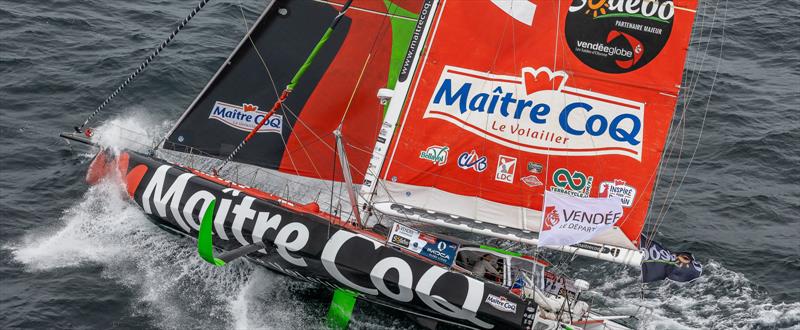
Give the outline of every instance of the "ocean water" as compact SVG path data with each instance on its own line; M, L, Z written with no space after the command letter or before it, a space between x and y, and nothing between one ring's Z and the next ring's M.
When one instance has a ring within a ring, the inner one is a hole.
M90 188L83 181L91 153L68 145L56 136L78 124L130 73L196 4L194 0L97 1L0 0L0 229L0 329L15 328L190 328L283 329L320 328L327 309L328 291L317 286L285 278L243 261L225 268L210 268L196 258L193 242L162 231L145 219L140 210L122 197L112 181ZM689 284L659 283L640 288L636 271L616 265L576 260L568 270L592 283L594 304L610 312L640 314L645 329L731 328L736 329L800 329L800 97L800 1L711 1L701 3L687 66L686 85L676 117L674 135L658 187L652 222L664 218L656 238L674 250L692 251L705 265L703 277ZM108 106L95 123L100 137L114 145L140 148L149 141L131 140L117 134L122 126L155 139L160 137L212 75L243 34L242 12L251 24L266 3L262 1L212 1L142 75ZM354 328L412 329L416 324L406 316L381 307L357 304Z

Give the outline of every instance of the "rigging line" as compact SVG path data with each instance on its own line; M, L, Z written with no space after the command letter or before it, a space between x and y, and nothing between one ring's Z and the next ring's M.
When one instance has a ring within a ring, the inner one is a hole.
M335 16L330 25L307 57L305 61L297 71L289 83L285 88L271 109L253 129L228 156L225 160L215 171L221 170L226 164L232 160L235 156L260 129L275 112L280 108L282 104L297 85L302 77L307 71L318 54L326 43L346 12L349 8L353 0L347 0L339 13Z
M679 165L681 161L683 152L683 147L685 143L685 127L686 123L685 116L686 111L684 111L675 134L676 136L675 140L677 141L677 135L681 134L680 141L677 148L679 147L677 159L672 173L672 177L669 186L667 190L665 199L657 216L654 228L653 228L648 237L655 235L658 226L662 220L662 216L665 206L673 187L678 174ZM672 147L667 163L671 159L676 147Z
M656 178L653 184L654 186L652 195L655 196L658 190L658 185L662 175L666 169L662 166L667 166L670 162L674 153L674 144L677 139L678 133L685 129L685 116L690 102L699 80L699 75L703 68L708 52L710 45L708 41L704 50L696 53L696 59L692 66L692 74L686 75L689 79L688 85L685 85L685 91L683 95L684 102L681 108L681 117L678 123L670 126L670 129L663 153L667 156L662 156L659 162L659 166L651 173L651 177L648 182L652 181L654 173ZM698 40L703 37L703 32L705 28L705 15L700 22L701 27L699 35L697 37ZM712 20L712 25L709 32L709 38L713 33L714 27L716 23L716 15L717 11L715 10ZM649 215L657 203L653 200L648 207L647 214ZM661 209L668 199L671 191L672 183L670 186ZM652 237L656 233L654 228L647 237ZM660 211L654 222L658 222L661 215ZM680 166L676 163L675 167L676 169ZM707 10L704 6L704 15ZM637 200L634 205L638 204ZM698 60L702 56L702 60ZM717 3L717 8L720 0Z
M683 105L682 105L684 109L688 108L690 104L695 91L709 50L710 42L708 42L703 52L701 52L703 56L701 61L693 63L693 70L695 70L693 75L690 79L688 92ZM720 0L716 0L715 9L712 18L711 26L708 34L709 38L712 36L717 20L716 21ZM702 19L701 33L699 37L702 38L706 18L705 15ZM698 53L696 58L700 58L700 53ZM706 7L703 11L707 11Z
M715 69L706 104L696 144L683 175L669 204L668 204L665 212L668 211L674 201L677 197L677 195L688 173L689 169L692 164L697 152L698 151L708 112L713 91L718 74L720 65L723 60L723 55L725 40L725 28L728 10L728 1L726 0L725 5L722 22L719 53L719 58Z
M242 16L242 19L245 29L246 36L252 47L259 59L267 74L273 89L276 97L279 97L279 93L277 89L277 85L272 77L271 72L269 68L260 51L252 39L251 35L246 33L249 29L248 25L241 1L238 1L239 8Z
M308 152L307 147L303 142L299 134L292 134L300 145L300 148L304 153L308 159L312 167L319 178L323 177L321 173L317 167L313 159ZM294 117L296 122L300 122L307 130L311 132L316 136L316 133L309 129L307 125L292 111L291 111L287 105L283 104L282 107L284 110L283 114L291 113ZM284 145L286 152L292 162L292 165L297 172L297 168L291 156L292 152L289 148L284 139ZM283 135L281 138L283 139Z
M352 103L362 79L367 66L370 60L372 53L369 53L366 58L353 90L344 112L340 121L340 124L343 124L345 118L348 113Z
M673 173L673 177L658 215L655 220L655 223L648 237L648 246L650 243L658 228L666 216L666 213L669 208L667 201L670 200L670 196L680 163L680 154ZM699 73L702 69L708 56L709 50L712 40L710 40L709 40L706 45L697 75L693 85L689 90L690 95L688 97L687 103L684 104L684 113L685 113L689 103L690 103L699 82ZM712 19L711 27L708 35L710 39L712 38L715 25L717 21L718 6L720 1L718 0L715 9ZM683 137L685 133L685 120L680 123L684 125L681 131ZM678 189L677 187L672 197L673 202L677 195ZM699 138L692 157L693 158L699 144ZM716 73L719 67L719 63L718 63L714 79L716 79ZM677 140L677 131L675 135L675 140ZM688 173L688 167L691 163L687 166L686 173ZM723 23L723 32L724 34L724 20ZM682 149L683 139L681 145L681 153ZM682 183L683 179L682 179L678 186ZM707 112L708 105L707 104L706 111ZM705 121L705 113L704 117L703 121ZM710 100L710 93L709 95L709 102ZM671 205L672 201L668 203ZM683 175L684 179L686 174Z
M298 122L306 128L310 133L314 135L318 142L320 142L331 151L334 151L334 148L327 143L323 138L324 137L332 136L334 133L328 133L323 136L319 135L306 124L288 105L284 104L283 107L290 114L295 118L296 122ZM306 148L308 147L301 144L301 148Z
M692 61L692 69L690 70L691 74L685 75L684 80L684 86L691 86L695 76L699 76L697 69L697 66L700 61L701 52L696 52L694 55L694 61ZM701 15L700 30L696 40L700 40L703 36L703 32L705 29L705 24L708 8L710 6L704 6L703 11ZM683 105L684 110L687 107L688 103L687 101L688 93L683 93L682 97ZM717 0L717 5L719 2ZM686 81L688 78L688 82Z
M541 233L544 224L545 212L544 198L547 191L548 179L550 171L550 147L548 147L548 151L546 157L546 161L544 173L543 191L542 196L542 211L541 209L542 217L540 223L539 233ZM555 15L556 25L556 34L554 42L554 46L553 61L552 70L556 70L558 46L560 26L560 17ZM534 258L538 258L539 250L539 244L537 244L534 250ZM558 1L557 6L557 12L561 13L561 1ZM552 85L555 90L555 81L552 81Z
M117 95L130 83L134 80L137 75L147 68L153 59L159 55L162 50L166 48L169 44L187 23L211 0L201 0L191 13L185 17L181 23L175 28L168 38L163 41L137 68L134 72L129 75L127 79L112 92L84 121L80 126L75 126L74 128L76 132L81 133L84 127Z
M280 98L277 88L277 85L274 80L270 70L260 51L252 39L251 35L248 34L247 37L266 72L274 92L277 98ZM238 1L239 7L241 13L244 26L246 31L250 31L248 25L241 1ZM316 167L312 159L303 146L303 150L318 177L322 177L321 173ZM288 152L289 159L296 173L299 175L297 167L290 152ZM285 149L288 149L288 143L281 132L281 139ZM282 109L287 109L289 108L282 103ZM303 144L301 140L297 139L302 147ZM298 116L295 115L295 119L299 120Z
M416 22L417 18L399 15L394 12L391 13L368 9L356 6L353 6L352 9L358 11L366 12L368 13L386 16L394 18L402 19ZM324 0L311 0L320 3L325 3L334 6L341 6L341 4L335 2Z

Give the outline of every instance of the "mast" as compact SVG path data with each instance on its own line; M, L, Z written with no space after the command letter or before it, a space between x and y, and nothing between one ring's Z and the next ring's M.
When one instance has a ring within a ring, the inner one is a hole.
M426 44L440 0L425 0L422 5L416 25L403 61L399 76L392 92L387 110L376 141L374 146L372 155L359 192L365 201L364 205L370 204L378 186L379 176L383 168L390 143L393 139L397 128L397 122L401 114L411 88L414 76L417 71L420 59L423 53L423 45Z

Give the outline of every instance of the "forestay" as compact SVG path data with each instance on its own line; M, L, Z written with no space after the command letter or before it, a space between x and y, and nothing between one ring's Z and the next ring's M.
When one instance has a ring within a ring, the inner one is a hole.
M332 133L343 120L342 131L355 182L361 182L382 120L384 107L376 99L376 90L394 85L422 0L377 1L355 0L352 6L282 108L271 117L244 149L236 155L235 161L308 177L341 180L341 170L334 173L331 169L335 160L335 141ZM236 49L186 111L161 146L166 149L203 154L223 158L229 154L255 126L278 98L277 93L285 87L306 59L300 54L308 54L325 31L344 1L285 0L272 2L248 33Z
M635 250L643 226L664 144L675 108L697 1L571 0L556 1L502 0L470 1L441 0L409 93L392 101L403 103L397 131L381 137L393 138L384 158L378 155L371 166L381 169L379 182L366 181L364 192L375 194L371 201L403 204L528 232L540 230L543 193L547 190L579 197L617 196L622 200L624 214L612 229L591 241Z

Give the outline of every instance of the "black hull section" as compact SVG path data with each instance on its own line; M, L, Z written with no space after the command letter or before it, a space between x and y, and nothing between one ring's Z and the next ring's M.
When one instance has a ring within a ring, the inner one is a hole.
M267 249L250 254L249 258L271 269L293 277L322 284L330 288L342 288L360 292L359 299L364 299L416 314L474 328L511 329L523 329L523 319L532 317L534 311L525 302L504 288L457 273L385 245L385 239L350 227L337 225L338 221L313 206L297 205L247 187L225 182L205 174L132 152L124 152L115 160L98 156L90 169L90 175L116 164L124 175L129 193L135 202L158 224L192 237L197 237L201 215L212 198L216 200L217 209L214 224L214 245L227 251L261 240L266 243Z

